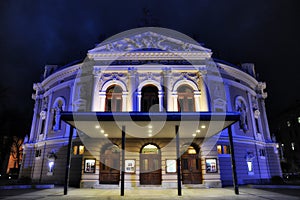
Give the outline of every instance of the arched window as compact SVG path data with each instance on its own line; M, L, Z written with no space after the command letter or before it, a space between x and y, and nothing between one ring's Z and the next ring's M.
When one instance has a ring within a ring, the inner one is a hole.
M182 86L181 86L177 89L178 99L178 111L185 112L194 112L195 110L194 95L193 90L190 86L184 85Z
M120 86L114 85L112 86L110 86L106 91L105 111L108 112L117 112L122 111L122 88Z
M151 108L151 111L158 112L159 110L159 104L158 91L157 87L156 87L152 85L148 85L142 88L141 110L143 112L149 112Z

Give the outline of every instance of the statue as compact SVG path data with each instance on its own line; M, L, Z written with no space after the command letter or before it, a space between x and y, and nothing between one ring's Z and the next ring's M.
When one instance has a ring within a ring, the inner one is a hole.
M56 131L60 129L60 121L61 113L62 109L61 106L57 105L54 109L54 121L55 123L53 127L53 130Z
M246 107L242 101L239 101L239 103L237 103L236 108L237 111L240 112L240 122L239 120L240 130L241 128L244 132L248 131L248 130L247 118Z

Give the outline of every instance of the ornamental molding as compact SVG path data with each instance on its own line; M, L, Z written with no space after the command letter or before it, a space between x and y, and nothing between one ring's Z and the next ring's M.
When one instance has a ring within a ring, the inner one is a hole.
M240 80L244 82L249 85L252 89L255 89L257 87L258 83L258 81L254 78L248 74L240 70L230 66L219 63L218 64L220 71L221 75L222 73L225 74L230 75L230 76Z
M46 78L46 79L41 82L41 84L46 90L53 86L53 85L58 83L65 79L65 78L69 77L73 75L77 75L78 71L82 68L82 63L76 65L68 67L65 69L60 70L53 74L52 74Z
M175 88L175 84L176 84L181 81L186 81L186 83L192 87L194 89L193 85L189 84L189 81L193 83L192 84L196 85L198 90L199 90L199 86L198 84L200 80L200 74L197 72L174 72L171 74L171 78L170 80L172 87L173 92L174 90L178 88Z
M171 58L173 59L177 57L178 59L183 57L185 58L189 57L194 59L205 58L211 57L211 50L203 47L199 44L194 44L187 42L171 37L156 33L152 31L147 31L132 35L116 40L105 41L97 46L96 48L89 50L87 54L89 58L106 59L125 59L130 58L147 59L152 58L156 59L167 58ZM138 52L133 52L137 50L141 50Z
M112 84L116 84L122 87L123 91L126 92L127 90L127 84L126 84L128 81L128 75L125 73L112 72L108 73L101 73L101 75L98 80L97 86L97 90L100 91L104 91L103 87L108 83L108 82ZM106 87L105 90L107 89Z
M152 80L157 82L161 84L161 85L163 84L162 80L163 82L163 77L161 73L150 72L147 72L143 73L138 73L137 76L138 74L138 79L139 83L141 83L147 80Z

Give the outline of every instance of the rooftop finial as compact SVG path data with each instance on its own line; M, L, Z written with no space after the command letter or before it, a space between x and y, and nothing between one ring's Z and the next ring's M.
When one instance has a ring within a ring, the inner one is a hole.
M140 21L139 25L137 26L142 27L153 27L158 26L158 20L154 18L153 17L149 9L147 8L143 8L143 17Z

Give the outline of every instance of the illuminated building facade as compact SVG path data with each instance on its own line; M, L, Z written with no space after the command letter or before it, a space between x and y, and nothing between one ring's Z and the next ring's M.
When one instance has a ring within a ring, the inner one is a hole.
M62 184L64 181L68 142L71 126L60 119L61 113L66 111L97 112L104 116L108 113L149 113L178 113L186 114L239 112L241 120L232 126L239 184L256 183L269 180L274 176L282 176L276 146L270 137L264 101L267 95L264 91L266 84L256 80L253 64L247 63L239 67L213 59L211 50L175 34L166 34L150 30L146 31L138 31L120 38L113 38L100 44L88 52L86 60L61 67L55 66L45 66L44 81L34 84L35 93L33 97L35 102L31 133L24 145L24 157L20 177L28 177L37 182ZM120 128L117 123L106 124L99 119L96 123L78 123L72 142L70 177L70 185L84 187L118 187L120 180L120 161L121 147ZM138 187L144 185L157 185L167 188L176 187L176 155L172 122L158 130L159 122L139 124L140 129L127 125L125 167L125 187ZM232 184L232 176L228 135L228 129L217 128L211 123L198 123L194 129L187 123L181 124L178 129L181 135L180 148L181 179L183 185L204 185L208 187L219 187Z

